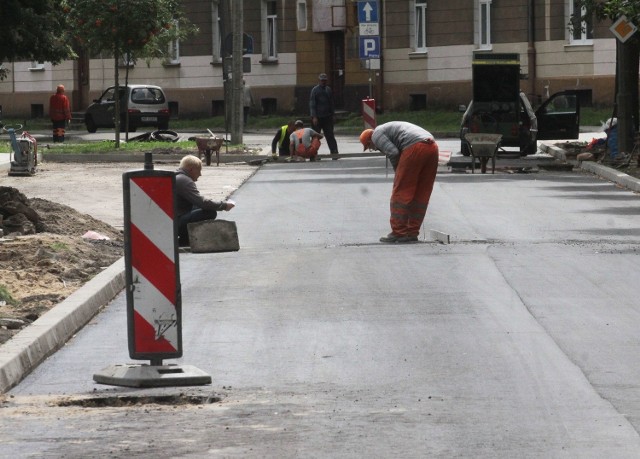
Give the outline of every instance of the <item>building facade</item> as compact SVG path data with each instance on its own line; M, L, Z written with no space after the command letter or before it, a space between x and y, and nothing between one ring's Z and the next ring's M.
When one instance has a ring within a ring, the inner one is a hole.
M380 110L424 109L431 107L456 109L471 99L471 65L474 53L517 53L520 57L522 78L521 88L535 104L557 91L568 89L580 90L584 104L612 105L614 99L616 52L616 40L605 23L582 24L573 0L244 0L245 81L251 87L256 104L254 112L308 115L308 96L320 73L328 73L338 108L359 113L362 98L371 95ZM173 44L166 59L136 63L128 68L129 83L149 83L163 86L170 100L173 116L202 116L221 115L224 111L224 84L231 53L230 0L183 0L186 16L200 29L198 34L183 42ZM58 84L64 84L71 99L74 111L83 111L104 89L113 84L115 64L110 56L82 56L78 59L53 66L49 63L24 62L4 63L10 72L8 78L0 83L0 103L5 117L46 117L48 98ZM126 69L121 66L121 83Z

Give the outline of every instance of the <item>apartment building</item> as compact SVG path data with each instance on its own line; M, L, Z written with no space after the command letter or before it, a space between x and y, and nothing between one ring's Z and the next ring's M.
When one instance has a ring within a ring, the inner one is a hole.
M613 99L616 52L616 43L608 24L571 22L581 14L571 0L243 0L245 67L244 79L251 88L257 104L254 112L306 115L308 111L308 96L320 72L328 73L339 109L359 112L362 99L371 94L380 110L424 109L430 107L456 107L468 103L471 96L471 65L474 53L517 53L520 57L522 78L521 87L535 104L554 92L566 89L580 89L583 103L611 104ZM129 63L128 78L130 83L154 83L166 89L173 115L222 115L224 108L224 87L231 49L230 0L184 0L184 10L189 18L199 29L199 34L171 47L167 60ZM82 56L78 59L53 66L49 63L25 62L4 63L10 70L9 77L0 83L0 101L5 117L29 117L46 116L48 98L58 84L65 84L75 111L81 111L106 88L113 84L114 64L111 56ZM378 40L372 57L363 58L363 38L360 24L373 19L375 27L367 29ZM122 79L126 63L120 62Z

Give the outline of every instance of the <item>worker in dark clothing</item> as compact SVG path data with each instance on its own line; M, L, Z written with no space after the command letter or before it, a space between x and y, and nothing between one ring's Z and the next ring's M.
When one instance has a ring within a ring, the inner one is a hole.
M181 161L176 176L176 217L178 221L179 246L189 246L188 223L209 220L215 220L218 211L228 211L235 207L233 203L224 201L218 202L205 198L201 195L195 183L202 174L202 162L198 157L191 155L186 155Z
M324 133L331 155L338 154L338 148L334 133L335 111L334 107L333 94L331 89L327 84L327 76L324 72L319 75L319 84L312 89L310 96L310 113L312 120L312 129L319 133ZM332 159L336 160L339 158L335 157Z
M275 160L279 156L290 156L290 142L289 144L290 135L295 131L295 125L294 121L290 121L287 125L281 126L280 128L276 133L272 141L271 147L272 151L272 156ZM276 156L276 150L278 150L278 156Z

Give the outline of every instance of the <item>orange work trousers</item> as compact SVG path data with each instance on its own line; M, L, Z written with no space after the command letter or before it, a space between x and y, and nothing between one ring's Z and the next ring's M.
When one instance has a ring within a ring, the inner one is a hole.
M436 141L429 142L418 142L402 151L396 170L390 204L391 217L390 224L393 233L400 236L418 236L423 221L425 216L436 177L439 155L439 151Z
M303 143L299 144L295 152L295 155L300 156L304 158L314 158L317 156L319 148L320 148L321 144L320 140L317 138L312 138L311 143L309 147L305 147Z

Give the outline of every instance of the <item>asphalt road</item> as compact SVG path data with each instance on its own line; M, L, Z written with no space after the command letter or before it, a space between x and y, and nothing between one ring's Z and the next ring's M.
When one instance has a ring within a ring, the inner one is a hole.
M183 357L174 363L196 366L212 376L212 385L192 388L130 389L94 384L91 375L110 365L128 363L125 300L121 293L101 314L15 388L1 410L0 438L3 455L18 457L340 457L637 457L640 450L640 365L638 285L640 231L637 222L640 205L636 194L582 172L481 175L442 173L438 176L420 244L386 246L376 241L388 231L388 201L392 180L381 157L293 164L266 164L233 195L238 206L227 216L238 224L240 252L211 254L180 254L183 303ZM92 397L182 395L197 395L214 403L164 406L142 402L134 406L62 407L58 404ZM431 228L451 235L447 246L428 239Z

